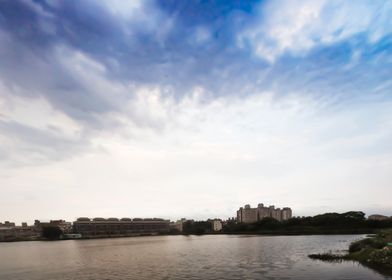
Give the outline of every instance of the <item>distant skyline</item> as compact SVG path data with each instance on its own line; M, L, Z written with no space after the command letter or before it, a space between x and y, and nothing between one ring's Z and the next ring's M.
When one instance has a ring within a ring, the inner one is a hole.
M5 0L0 4L0 221L31 222L36 218L73 220L77 217L158 217L174 219L183 217L197 219L233 217L240 206L260 203L292 208L294 216L355 210L392 216L392 1L384 1L136 1L107 0L103 1Z

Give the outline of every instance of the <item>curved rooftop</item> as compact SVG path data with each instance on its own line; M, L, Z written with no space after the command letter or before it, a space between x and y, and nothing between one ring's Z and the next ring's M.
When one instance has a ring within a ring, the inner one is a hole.
M86 217L81 217L76 219L78 220L76 221L91 221L90 218Z

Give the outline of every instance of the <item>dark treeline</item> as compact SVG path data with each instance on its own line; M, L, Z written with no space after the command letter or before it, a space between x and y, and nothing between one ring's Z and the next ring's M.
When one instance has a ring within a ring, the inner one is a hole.
M238 223L234 221L230 221L223 224L223 229L218 233L231 234L281 234L285 235L296 234L340 234L371 233L379 231L381 229L392 228L392 219L377 221L379 220L367 220L364 213L359 211L352 211L344 213L327 213L318 215L311 217L296 217L282 222L272 218L265 218L258 222L250 224ZM213 231L211 221L186 221L183 225L183 229L182 234L194 234L198 235L216 233ZM43 228L42 237L46 239L53 240L60 239L62 232L58 227L53 226ZM178 234L181 232L172 229L171 234Z
M58 226L46 226L42 228L42 238L49 240L58 240L60 239L63 232Z
M380 221L372 220L366 220L364 212L354 211L343 213L327 213L318 215L311 217L297 217L284 221L278 221L272 218L265 218L258 222L252 224L238 223L231 221L225 224L221 233L233 234L238 233L273 234L314 234L367 233L371 233L386 228L392 228L392 219ZM189 221L184 224L183 231L184 234L201 234L212 233L211 223L205 221L193 222Z
M194 234L199 235L203 234L212 233L213 231L211 222L207 221L186 221L183 225L183 234Z

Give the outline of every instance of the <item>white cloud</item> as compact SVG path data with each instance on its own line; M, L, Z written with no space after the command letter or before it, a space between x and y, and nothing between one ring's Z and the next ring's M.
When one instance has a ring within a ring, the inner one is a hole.
M263 5L260 14L260 20L253 25L242 32L238 37L239 44L243 46L245 42L249 42L253 49L255 54L263 58L272 63L280 56L287 52L296 55L302 55L316 46L332 44L349 38L352 36L363 34L367 38L370 43L374 43L384 36L391 33L390 25L391 21L392 3L383 1L342 1L338 0L332 1L313 1L309 0L301 1L270 1Z
M19 123L32 128L40 130L46 130L51 133L61 133L61 136L67 138L73 138L78 136L81 131L81 126L75 121L64 114L63 112L55 110L47 101L41 97L39 98L23 98L16 95L6 95L7 89L0 84L0 113L1 111L0 120L7 122ZM22 89L13 89L17 91Z
M233 215L236 208L247 201L254 204L260 201L281 206L293 206L295 214L315 214L322 211L342 211L354 209L364 210L361 205L377 204L384 207L389 204L392 161L390 148L388 144L392 137L391 103L373 103L331 112L318 100L294 93L281 98L272 93L262 92L245 97L226 96L207 101L204 97L206 90L199 86L179 101L168 95L163 87L134 87L134 97L125 102L123 111L105 117L118 118L123 125L119 127L106 127L91 136L91 145L102 148L92 150L43 166L26 166L15 169L4 169L0 173L0 185L7 186L9 200L36 205L29 215L46 218L64 217L63 209L67 209L66 219L72 219L79 215L96 216L162 216L172 218L183 216L198 218ZM34 126L44 123L42 117L30 124L28 118L34 115L34 110L47 114L40 103L27 111L23 111L24 118L14 117L18 121ZM2 209L5 219L20 210L9 204ZM49 197L63 197L53 212ZM108 87L118 88L118 84L100 81ZM102 200L115 202L102 207ZM35 196L37 192L46 194L43 198ZM140 126L135 118L146 121ZM377 193L373 192L372 185L377 185ZM351 200L353 193L357 193L356 200ZM52 120L64 121L57 117Z
M192 38L194 42L198 44L202 44L208 42L211 38L211 33L207 28L199 26L199 27L196 28L194 34Z
M120 17L130 18L135 16L139 16L138 13L142 12L143 4L141 0L110 0L108 1L101 1L101 4L105 6L106 10L107 9L116 16L122 16Z
M183 94L182 98L175 98L169 89L158 85L139 85L122 83L109 78L105 67L84 53L58 46L53 53L53 61L81 85L85 92L71 89L60 95L62 103L50 102L48 94L36 93L28 97L13 97L9 87L2 85L0 96L1 121L17 123L40 132L34 139L11 133L9 129L0 131L0 154L11 154L19 159L30 159L30 165L22 164L0 169L0 185L9 198L0 207L4 219L27 216L24 209L17 206L23 204L32 208L27 215L30 220L36 217L73 219L77 216L162 216L172 218L184 216L199 218L232 216L240 204L263 202L280 206L292 206L295 214L315 214L322 211L366 210L363 205L381 205L382 209L389 205L391 175L392 103L357 103L345 109L329 108L328 98L322 101L302 93L287 93L283 96L270 92L257 92L245 96L229 95L208 99L209 91L201 85ZM102 120L103 125L89 128L89 122L60 110L76 96L76 105L83 100L77 94L89 97L87 104L98 99L110 105L108 110L85 112ZM80 131L88 144L82 146L75 137ZM29 96L18 91L27 89L13 88L17 96ZM52 157L60 153L73 155L68 157ZM106 207L102 207L102 201L112 201ZM7 160L0 162L2 168L7 165ZM41 161L45 155L50 155L46 162ZM73 143L79 147L76 151L72 147ZM353 193L357 193L356 200L352 200ZM61 128L54 131L51 127Z
M60 39L36 48L4 29L0 30L0 54L2 58L0 84L0 191L8 197L0 205L1 218L19 221L37 218L65 218L71 220L78 216L150 216L203 218L233 216L237 207L245 203L255 204L259 202L292 207L296 215L308 215L328 211L366 210L385 211L391 209L392 153L392 102L375 102L382 93L386 97L391 83L382 72L373 91L366 92L353 79L354 71L335 88L343 94L326 94L319 100L317 96L334 86L330 74L335 68L313 68L319 75L304 71L302 92L278 92L280 88L299 88L272 70L256 68L248 59L235 66L241 57L229 57L223 52L206 68L197 61L196 50L165 52L167 39L180 22L178 15L168 17L150 2L106 1L98 3L115 16L109 21L127 33L126 43L138 32L154 38L144 50L130 48L128 52L146 56L133 61L134 56L120 56L122 60L115 60L117 50L115 41L110 41L110 52L88 51L91 46L78 50ZM239 38L240 44L250 43L256 54L272 62L286 53L300 55L321 45L333 44L360 34L365 36L371 45L390 32L391 2L369 2L307 1L278 1L269 2L263 7L261 20L243 32ZM212 38L210 26L202 25L192 27L182 40L200 46L218 38ZM48 33L53 34L52 18L39 4L31 4L42 19L39 25ZM359 49L352 53L347 70L361 63L367 52ZM385 54L371 62L383 67L390 58ZM257 91L269 84L287 83L269 91ZM123 66L131 71L126 75L113 78ZM347 89L349 83L361 94L351 96ZM174 78L165 80L165 86L159 84L165 74ZM111 70L107 60L111 60L118 65ZM299 77L297 70L283 74ZM317 85L322 87L319 94L313 94ZM365 95L368 101L358 99Z
M174 23L174 18L169 17L160 10L153 1L145 0L147 1L137 0L105 0L96 2L107 10L119 24L123 26L125 33L130 37L134 36L135 29L139 28L144 31L154 32L159 43L161 44L167 34L172 30Z

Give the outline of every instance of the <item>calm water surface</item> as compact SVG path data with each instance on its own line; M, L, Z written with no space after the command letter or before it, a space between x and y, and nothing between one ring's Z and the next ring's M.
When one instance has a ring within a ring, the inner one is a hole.
M357 235L311 236L240 236L212 235L210 236L166 236L89 240L75 240L51 242L34 242L0 243L0 280L13 279L94 279L98 280L105 279L367 279L392 279L381 275L374 271L352 262L334 263L327 263L308 259L307 255L311 253L325 252L331 249L335 250L345 250L350 242L364 236Z

